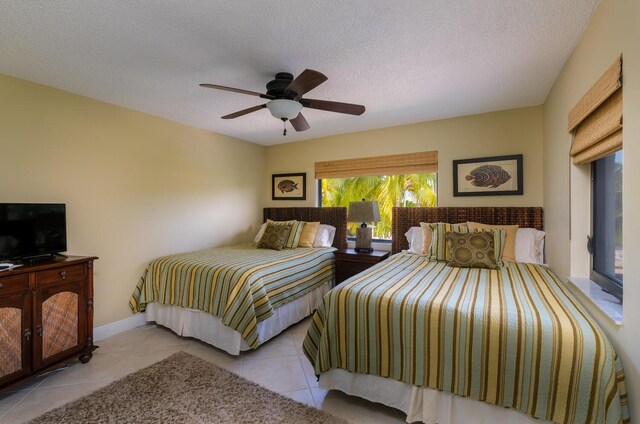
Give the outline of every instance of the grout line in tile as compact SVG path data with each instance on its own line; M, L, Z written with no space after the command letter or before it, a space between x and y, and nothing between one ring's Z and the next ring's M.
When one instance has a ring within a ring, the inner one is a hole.
M106 381L110 381L107 379L97 379L99 380L83 381L76 382L70 383L65 383L59 384L52 386L40 388L34 388L33 392L34 391L39 390L47 390L54 389L62 387L75 386L87 384L92 384L101 382Z
M40 388L39 384L34 390L42 389L43 390L64 387L72 386L82 384L96 383L103 382L109 382L116 381L116 379L112 380L110 380L107 378L99 378L101 379L77 381L76 382L64 383L56 384L51 386Z
M275 357L259 358L243 358L243 364L245 360L246 361L250 362L255 361L267 361L275 359L285 358L289 358L298 357L298 355L296 354L283 354L285 355L280 355Z
M4 414L0 415L0 420L7 415L12 411L25 399L32 394L35 389L34 387L33 389L29 390L25 390L26 394L17 402L7 410ZM15 393L19 393L21 392L17 392Z
M311 391L311 387L309 383L308 379L305 372L304 371L304 365L302 362L302 358L301 358L299 353L297 354L298 360L299 362L303 371L303 376L305 377L305 381L308 389ZM314 401L315 403L315 398Z

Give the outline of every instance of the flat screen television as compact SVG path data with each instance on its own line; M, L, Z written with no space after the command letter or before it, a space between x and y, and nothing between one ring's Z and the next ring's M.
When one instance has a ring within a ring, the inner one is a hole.
M51 258L57 253L67 251L66 222L66 209L65 204L54 204L0 203L0 260L23 260L27 261Z

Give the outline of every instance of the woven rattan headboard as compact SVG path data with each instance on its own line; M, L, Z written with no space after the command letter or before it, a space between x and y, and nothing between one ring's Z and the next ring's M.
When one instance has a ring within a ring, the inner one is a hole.
M471 221L499 225L518 225L522 227L535 228L543 231L543 209L539 207L432 207L416 208L394 207L392 213L392 253L396 253L409 248L405 233L413 226L419 226L421 222L442 222L455 223Z
M264 220L270 219L278 221L289 220L296 220L310 222L318 222L336 227L336 232L333 243L333 246L339 249L347 249L347 207L285 207L283 208L264 208L263 212Z

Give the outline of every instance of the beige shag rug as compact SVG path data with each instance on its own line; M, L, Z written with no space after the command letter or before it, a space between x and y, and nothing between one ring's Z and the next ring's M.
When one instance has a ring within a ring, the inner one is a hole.
M42 415L31 422L36 423L197 423L316 423L345 424L346 421L302 404L260 386L206 361L184 352L179 352L166 359L140 370L86 396Z

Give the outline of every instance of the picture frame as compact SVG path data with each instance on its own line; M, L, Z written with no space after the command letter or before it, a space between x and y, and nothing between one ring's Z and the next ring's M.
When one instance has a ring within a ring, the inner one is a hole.
M306 173L287 173L285 174L272 174L272 200L306 200Z
M453 160L453 183L454 197L469 196L492 196L515 195L523 195L523 154L515 155L499 156L457 160Z

